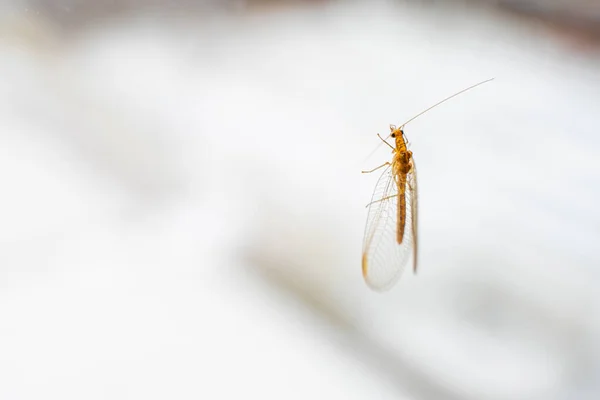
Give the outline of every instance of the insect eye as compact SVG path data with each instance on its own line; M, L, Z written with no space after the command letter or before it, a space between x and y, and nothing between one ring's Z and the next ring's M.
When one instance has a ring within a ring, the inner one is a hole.
M394 138L396 137L396 134L395 133L391 133L391 137Z

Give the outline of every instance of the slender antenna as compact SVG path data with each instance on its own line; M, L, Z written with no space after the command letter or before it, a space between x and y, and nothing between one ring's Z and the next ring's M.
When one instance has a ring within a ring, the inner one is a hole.
M484 81L478 83L460 91L442 100L430 107L411 118L400 126L401 129L410 122L434 108L451 99L465 92L485 83L492 81L495 78L491 78ZM382 143L379 143L369 155L366 159L370 158L374 154L376 150L378 150ZM385 139L389 139L390 135L389 133Z
M453 98L465 92L483 84L491 81L495 79L493 78L483 81L478 83L460 91L442 100L423 111L410 119L404 123L400 126L402 128L410 122L414 120L418 117L424 114L432 109Z

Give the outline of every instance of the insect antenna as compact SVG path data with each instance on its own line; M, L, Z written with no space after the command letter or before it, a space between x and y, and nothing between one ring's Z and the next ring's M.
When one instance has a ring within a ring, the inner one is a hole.
M483 84L491 81L495 78L491 78L484 81L478 83L462 90L442 100L423 111L411 118L407 121L400 125L401 128L404 128L404 126L411 122L420 116L426 113L436 107L457 96L463 93Z
M424 110L411 118L407 121L403 123L400 127L402 129L409 123L436 107L457 96L474 88L483 84L491 81L496 78L491 78L486 80L485 80L464 89L451 95ZM376 150L378 150L381 143L379 143L369 155L367 159L371 157ZM389 139L390 135L389 133L385 139Z

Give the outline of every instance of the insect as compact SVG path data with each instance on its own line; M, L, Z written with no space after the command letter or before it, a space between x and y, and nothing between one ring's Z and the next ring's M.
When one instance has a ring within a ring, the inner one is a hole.
M421 112L398 127L390 124L390 134L385 138L378 134L380 141L391 148L393 156L391 161L361 173L371 173L380 169L384 169L378 180L370 202L367 206L368 214L365 229L362 256L362 271L365 281L370 288L376 291L384 291L390 289L400 277L407 262L412 257L413 272L416 273L418 264L418 203L416 167L412 151L408 150L408 143L403 129L407 124L432 109L458 95L494 79L492 78L473 85L450 96ZM391 137L394 141L394 146L386 140Z

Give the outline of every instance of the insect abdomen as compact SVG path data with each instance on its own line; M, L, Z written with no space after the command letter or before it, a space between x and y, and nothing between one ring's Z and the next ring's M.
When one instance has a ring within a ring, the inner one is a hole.
M398 186L398 196L397 219L398 223L397 230L397 240L398 244L401 244L403 240L405 224L406 216L406 209L405 186L405 181L399 179Z

